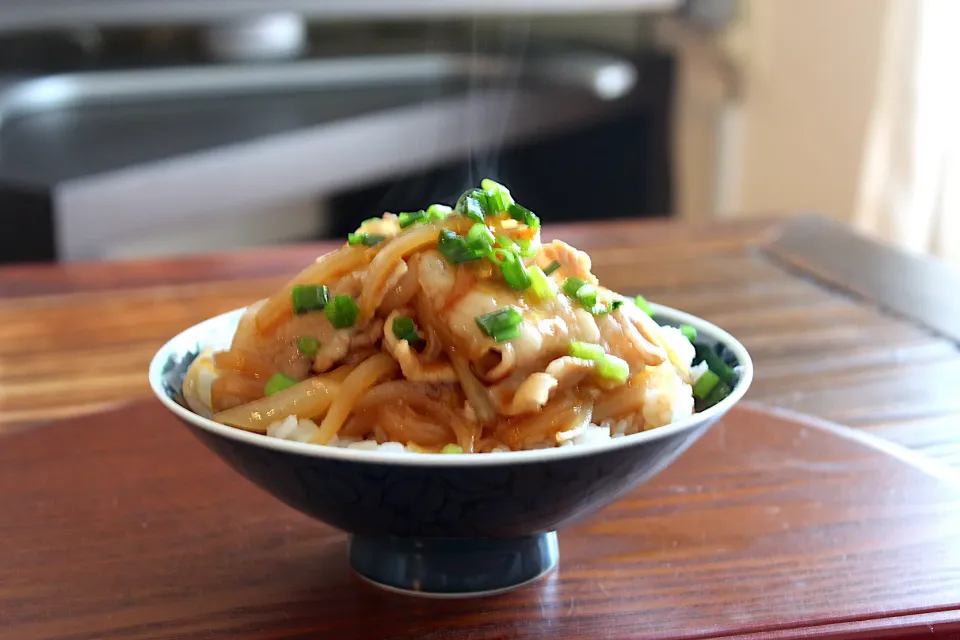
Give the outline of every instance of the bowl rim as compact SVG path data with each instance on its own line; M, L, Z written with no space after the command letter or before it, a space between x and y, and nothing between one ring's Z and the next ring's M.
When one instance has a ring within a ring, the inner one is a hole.
M298 455L348 462L386 465L460 467L538 463L582 457L639 445L671 436L717 420L742 399L752 382L754 374L752 359L744 346L730 334L716 325L694 315L656 303L650 303L656 313L669 324L688 324L733 351L740 367L739 380L729 396L706 410L665 426L638 433L582 445L522 451L487 453L479 455L456 455L433 453L397 452L384 453L374 450L358 450L291 441L224 425L189 411L167 396L163 387L163 368L173 353L179 353L178 343L186 341L190 335L223 322L226 317L245 312L243 307L209 318L186 329L167 341L152 358L149 369L149 382L155 396L170 412L188 424L214 435L255 446Z

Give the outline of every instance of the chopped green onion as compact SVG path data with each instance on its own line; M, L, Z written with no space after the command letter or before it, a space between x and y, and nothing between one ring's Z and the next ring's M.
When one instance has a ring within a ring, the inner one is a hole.
M519 252L522 257L533 257L537 254L537 250L533 247L530 239L523 238L519 238L516 242Z
M598 300L596 287L590 284L585 284L576 291L575 298L585 307L592 308L597 306L597 300Z
M309 356L315 356L320 347L320 343L317 338L310 336L302 336L297 338L297 343L298 351L303 354Z
M503 235L497 235L495 239L496 239L496 243L499 247L510 250L513 250L519 253L519 248L517 244L514 240L507 236Z
M343 329L348 328L354 325L359 315L359 308L352 298L348 295L337 295L328 303L324 310L327 317L335 329Z
M488 192L493 191L497 191L506 188L498 182L488 178L481 179L481 187L484 191Z
M726 362L709 347L701 344L694 344L695 348L696 356L694 360L694 364L698 364L702 361L706 361L709 369L715 373L724 382L729 384L733 382L736 376L736 372Z
M730 394L732 390L728 384L722 381L716 385L716 386L704 400L705 408L708 408L718 403L726 398Z
M353 246L360 244L370 247L374 246L386 239L386 236L377 234L355 233L348 233L348 245Z
M548 276L555 272L555 271L561 267L560 261L554 261L543 270L544 274Z
M653 308L647 300L641 295L637 295L635 299L635 305L639 308L645 313L650 316L654 316L655 312Z
M486 253L491 250L495 239L493 234L484 223L476 223L471 228L465 237L466 244L469 249Z
M563 291L569 296L576 299L577 293L581 287L587 284L584 280L574 277L569 277L564 280L562 287Z
M477 260L481 257L482 253L475 249L468 247L465 239L448 229L445 229L440 232L438 239L438 250L447 260L453 264L459 264Z
M504 329L495 333L492 337L498 343L503 342L517 338L520 334L520 328L519 325Z
M600 377L622 384L626 382L629 376L629 366L626 361L618 357L607 354L601 359L595 361L595 371Z
M703 373L694 385L693 390L693 395L697 398L702 400L706 398L720 382L720 379L718 375L709 369Z
M527 269L527 274L530 279L533 291L537 298L541 300L548 300L556 297L556 292L554 283L544 273L538 266L534 265Z
M295 285L292 290L292 302L294 313L298 315L304 314L311 311L322 310L328 304L329 298L329 291L327 287L323 285Z
M540 220L535 214L528 209L516 203L511 203L508 209L508 212L513 219L518 221L533 229L538 229L540 226Z
M441 449L440 454L463 454L463 449L459 445L455 444L447 444Z
M425 211L421 210L413 212L401 212L398 216L398 220L400 228L406 228L416 223L426 219L427 215Z
M516 328L519 334L519 326L523 320L522 314L517 308L510 306L498 310L475 318L475 321L480 329L488 336L496 338L497 334L503 334L511 329Z
M417 333L413 319L406 316L399 316L394 319L392 326L392 330L395 337L401 341L405 340L412 345L422 340L422 337Z
M360 226L367 225L365 224L372 223L381 222L383 218L377 217L371 217L362 221Z
M265 385L264 392L266 396L273 395L295 385L298 381L295 379L282 373L278 373L269 378Z
M599 304L599 303L588 309L592 315L601 316L611 313L621 307L623 304L622 300L617 299L609 302L609 304Z
M469 219L482 223L487 215L487 196L482 190L476 189L472 189L462 194L456 205L456 210Z
M508 211L510 206L515 203L508 189L504 186L490 179L485 179L481 181L481 187L486 193L488 200L488 215Z
M504 252L503 259L499 266L502 275L509 286L514 289L519 291L523 291L527 289L533 284L525 266L515 253L509 252Z
M426 211L426 217L431 221L437 221L445 219L454 210L450 207L442 204L431 204Z
M679 327L679 329L682 335L687 338L690 342L694 342L697 336L697 332L695 328L690 325L684 324Z
M571 341L569 348L569 355L573 357L587 360L596 361L600 360L606 357L606 351L599 345L590 343L575 341Z

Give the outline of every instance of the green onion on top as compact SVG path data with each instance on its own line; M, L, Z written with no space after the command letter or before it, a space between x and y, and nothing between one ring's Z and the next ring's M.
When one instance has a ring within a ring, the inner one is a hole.
M525 266L516 253L505 251L502 255L502 260L498 266L504 279L510 287L521 292L531 287L532 281Z
M428 207L426 211L426 216L429 221L437 221L445 219L454 210L450 207L442 204L433 204Z
M561 267L560 261L554 261L543 270L544 274L548 276L555 272L555 271Z
M443 229L438 236L438 244L437 248L446 259L453 264L460 264L477 260L482 256L481 252L468 246L466 240L449 229Z
M320 347L320 343L318 339L312 336L302 336L297 338L297 347L299 352L308 356L315 356Z
M413 212L401 212L398 216L399 227L403 229L413 225L413 224L427 219L427 213L423 210Z
M465 241L468 248L486 254L491 251L495 240L494 235L484 223L475 223L470 229L465 237Z
M487 196L485 192L479 189L472 189L461 195L456 205L456 210L464 216L476 222L483 223L487 215L490 215L488 211L489 206Z
M708 396L720 382L719 376L708 368L699 378L693 387L693 394L696 399L705 400Z
M577 341L572 341L569 347L569 355L577 358L594 361L604 358L607 354L601 346L596 344Z
M292 302L294 313L300 315L312 311L323 310L329 301L329 291L327 287L323 285L295 285L292 290Z
M359 308L353 299L348 295L336 295L323 310L331 324L337 329L343 329L351 327L355 324L359 314Z
M406 316L397 316L394 320L391 328L395 337L399 340L408 342L411 346L424 339L417 333L413 319Z
M278 373L269 378L265 385L264 392L266 396L273 395L295 385L298 381L295 379L282 373Z
M655 313L654 309L646 299L643 295L637 295L634 301L636 306L649 316L653 317Z
M625 383L629 377L629 366L627 362L620 358L607 353L600 345L585 342L573 341L569 347L569 355L574 357L593 362L595 372L599 377L621 384Z
M463 454L463 448L456 444L447 444L441 449L440 453L445 454Z
M370 247L374 246L386 239L386 236L377 234L355 233L348 233L348 245L353 246L360 244Z
M684 324L679 327L679 329L682 335L687 338L690 342L694 342L697 336L697 332L695 328L690 325Z
M492 338L497 342L501 342L518 337L523 319L521 312L516 307L506 307L498 310L475 318L476 323L483 333Z
M524 224L533 229L538 229L540 226L540 220L532 211L516 203L512 203L507 210L510 216L515 220Z
M493 208L493 213L508 212L510 207L514 202L509 190L504 186L490 179L483 179L481 182L481 187L485 192L489 202L492 206L487 209Z
M548 300L556 297L556 293L555 286L552 280L548 278L538 266L534 265L527 269L527 274L530 279L533 291L537 298L541 300Z
M621 384L625 383L629 376L629 367L626 361L618 357L607 354L603 359L595 361L595 369L598 375L603 378Z

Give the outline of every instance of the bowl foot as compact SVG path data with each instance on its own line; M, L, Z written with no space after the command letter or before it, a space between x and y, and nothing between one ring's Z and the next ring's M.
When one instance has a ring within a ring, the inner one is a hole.
M523 537L502 539L433 539L386 537L359 535L350 536L348 550L350 564L360 577L380 588L412 595L447 598L486 596L504 592L532 582L549 572L557 563L559 555L557 536L555 532Z

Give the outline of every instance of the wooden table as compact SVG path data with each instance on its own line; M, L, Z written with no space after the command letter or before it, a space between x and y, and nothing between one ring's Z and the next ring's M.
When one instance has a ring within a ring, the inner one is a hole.
M594 253L595 271L606 285L700 314L736 334L756 358L757 377L747 405L734 411L660 477L561 535L561 568L535 585L482 602L431 602L386 595L356 581L345 566L343 534L310 521L248 486L201 447L147 395L145 364L164 339L200 319L260 298L324 247L283 248L186 259L0 270L0 427L7 432L0 453L0 637L49 640L199 638L752 638L960 638L960 481L951 466L960 464L960 351L960 311L955 301L960 279L939 265L892 252L817 217L687 227L674 223L611 223L549 230ZM791 409L851 425L859 431L763 410L762 405Z

